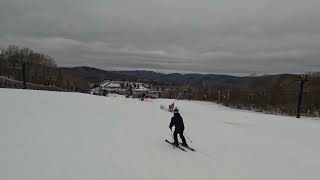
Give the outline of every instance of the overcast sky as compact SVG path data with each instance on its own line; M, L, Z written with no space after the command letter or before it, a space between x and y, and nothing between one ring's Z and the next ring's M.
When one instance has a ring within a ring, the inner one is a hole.
M115 68L156 69L162 71L179 71L219 73L296 73L320 71L320 0L315 0L0 0L0 47L3 48L11 44L27 47L39 52L52 56L60 66L79 66L86 65L106 69Z

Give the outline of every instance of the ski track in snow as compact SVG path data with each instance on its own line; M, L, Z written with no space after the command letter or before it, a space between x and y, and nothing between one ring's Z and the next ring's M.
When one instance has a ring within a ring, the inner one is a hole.
M175 102L184 120L186 128L185 134L194 142L189 145L195 148L196 152L173 149L171 145L164 142L164 139L172 140L168 126L172 113L160 110L160 104L169 105L174 100L166 99L157 99L150 101L142 101L115 95L104 97L78 93L71 93L7 89L0 89L0 179L11 180L24 179L41 180L45 179L56 180L100 180L104 179L117 180L129 179L133 180L154 179L181 179L185 180L200 179L235 180L299 180L303 179L314 180L319 180L320 155L320 118L305 118L297 119L293 117L263 114L254 112L232 109L208 102L180 100Z

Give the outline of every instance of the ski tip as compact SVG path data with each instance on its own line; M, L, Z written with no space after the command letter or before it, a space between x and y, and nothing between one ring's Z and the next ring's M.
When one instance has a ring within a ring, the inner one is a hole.
M178 143L185 148L186 148L194 152L196 152L196 150L195 149L188 146L185 146L181 144L183 143Z

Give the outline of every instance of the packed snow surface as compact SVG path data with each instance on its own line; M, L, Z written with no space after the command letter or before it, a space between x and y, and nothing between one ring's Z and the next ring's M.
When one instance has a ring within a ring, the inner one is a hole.
M194 101L176 101L175 103L180 109L181 114L184 119L186 128L185 133L193 142L188 141L191 147L197 148L197 152L184 152L165 143L165 139L171 140L171 134L168 125L172 114L159 109L161 104L168 105L174 100L162 99L144 101L113 95L102 97L77 93L70 93L4 89L0 89L0 179L7 180L123 180L193 180L197 179L234 180L318 180L320 163L320 120L316 118L298 118L264 114L227 108L213 103Z

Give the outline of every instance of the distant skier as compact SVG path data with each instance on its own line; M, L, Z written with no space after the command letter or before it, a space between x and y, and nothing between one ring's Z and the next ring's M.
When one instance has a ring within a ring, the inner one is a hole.
M127 91L127 96L132 96L133 94L133 89L131 85L129 85L129 87Z
M140 100L143 101L144 101L144 100L146 97L146 93L143 93L141 96Z
M174 115L171 119L171 121L169 127L171 130L172 132L172 127L175 126L175 129L173 134L174 138L174 140L173 144L177 146L179 146L178 138L177 135L179 134L180 137L182 141L182 145L186 147L188 147L185 137L183 136L184 126L183 120L181 116L177 107L175 107L174 111Z
M172 112L173 112L174 108L174 102L171 102L173 103L169 105L169 111Z

